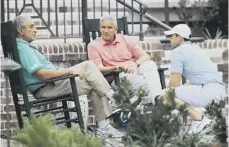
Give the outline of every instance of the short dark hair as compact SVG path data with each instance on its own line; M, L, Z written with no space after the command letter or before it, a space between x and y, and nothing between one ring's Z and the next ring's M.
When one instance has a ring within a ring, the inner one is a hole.
M184 41L190 41L191 39L191 35L189 35L189 38L184 38Z
M172 35L176 35L176 37L181 36L177 34L173 34L171 35L167 35L166 38L168 38L172 36ZM186 38L184 38L184 41L190 41L190 39ZM191 38L191 35L189 35L189 38Z

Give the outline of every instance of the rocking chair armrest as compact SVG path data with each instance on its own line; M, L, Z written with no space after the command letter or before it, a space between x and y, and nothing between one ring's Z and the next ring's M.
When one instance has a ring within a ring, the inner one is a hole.
M115 71L107 72L103 73L103 74L105 77L113 75L116 75L122 72L121 70L113 70Z
M77 75L72 75L60 77L46 80L44 80L30 84L26 85L27 86L35 85L47 83L58 81L68 79L74 78L80 75L75 74Z
M164 71L168 70L168 68L158 68L158 70L160 78L161 85L162 89L166 88L165 77Z
M158 71L161 72L168 70L168 68L158 68Z

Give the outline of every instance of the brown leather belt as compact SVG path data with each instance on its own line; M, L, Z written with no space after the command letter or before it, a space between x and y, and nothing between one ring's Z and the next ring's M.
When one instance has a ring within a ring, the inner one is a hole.
M48 84L45 84L43 85L32 92L33 95L35 95L47 85Z

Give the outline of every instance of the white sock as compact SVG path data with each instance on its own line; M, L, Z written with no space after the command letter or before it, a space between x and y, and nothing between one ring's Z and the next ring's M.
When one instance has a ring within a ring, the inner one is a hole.
M105 128L108 124L109 126L109 122L106 120L102 120L98 122L99 129L100 128Z

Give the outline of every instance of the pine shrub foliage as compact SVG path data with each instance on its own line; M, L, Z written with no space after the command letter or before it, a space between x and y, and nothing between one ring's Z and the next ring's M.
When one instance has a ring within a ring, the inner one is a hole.
M98 139L88 134L83 134L79 129L75 128L60 130L58 130L54 123L51 119L51 115L45 115L38 118L34 115L31 115L30 119L29 121L25 121L24 128L20 130L18 130L17 134L12 138L15 142L15 146L20 147L100 147L102 146L102 142Z

